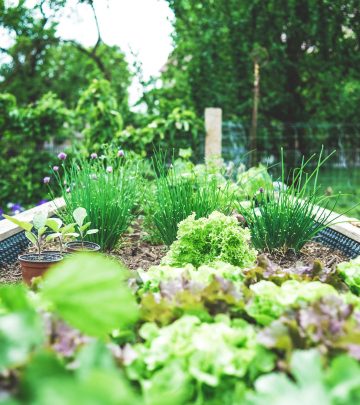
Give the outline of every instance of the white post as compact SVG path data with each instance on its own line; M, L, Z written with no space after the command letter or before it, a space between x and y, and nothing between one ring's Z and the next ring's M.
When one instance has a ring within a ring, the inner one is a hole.
M222 109L218 108L205 108L205 128L206 132L205 145L205 159L212 157L216 157L221 158L222 136Z

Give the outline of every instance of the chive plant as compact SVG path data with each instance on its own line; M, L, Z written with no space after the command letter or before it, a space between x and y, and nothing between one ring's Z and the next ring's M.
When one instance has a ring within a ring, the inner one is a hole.
M153 158L153 163L156 174L155 182L156 186L155 194L156 206L153 212L153 221L164 243L170 245L175 241L179 223L194 212L196 219L209 216L214 211L219 211L225 214L229 214L232 210L234 199L234 193L230 191L228 183L220 187L219 181L216 177L207 173L203 176L198 176L194 173L181 173L174 164L166 165L166 154L160 152L156 152Z
M323 158L323 148L322 148L314 168L307 172L310 165L314 160L315 154L305 161L303 156L300 167L292 171L288 177L285 176L284 153L281 149L281 182L278 190L270 189L261 189L249 208L245 208L239 204L238 209L245 219L251 231L252 242L257 249L272 252L277 251L285 253L290 249L298 251L309 241L322 230L338 219L340 215L333 215L339 196L332 200L327 196L321 196L319 192L319 172L321 167L335 152Z
M109 251L114 248L122 234L126 231L134 216L134 210L138 200L138 183L137 164L121 157L109 160L99 158L93 154L91 160L82 159L73 162L68 165L63 164L63 174L59 170L53 171L66 205L65 209L58 213L65 223L72 222L72 214L76 208L81 207L85 208L92 226L100 231L96 234L89 236L89 240L99 244L103 250Z

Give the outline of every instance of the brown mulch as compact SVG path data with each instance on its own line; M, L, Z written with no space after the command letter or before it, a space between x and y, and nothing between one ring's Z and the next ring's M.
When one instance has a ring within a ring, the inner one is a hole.
M14 284L20 282L22 279L20 266L18 262L9 265L4 263L0 263L0 284Z
M292 251L288 251L286 254L280 253L276 253L268 254L269 259L284 268L289 268L300 262L305 265L313 263L314 259L320 260L325 267L331 267L341 262L349 260L349 258L340 251L336 249L329 247L323 245L317 242L313 241L306 243L299 253L296 253Z
M132 232L125 235L121 242L120 246L110 253L111 255L120 259L125 265L125 266L131 270L135 270L139 268L146 270L155 265L158 265L165 254L167 249L164 245L154 245L144 240L144 234L139 224L136 224Z

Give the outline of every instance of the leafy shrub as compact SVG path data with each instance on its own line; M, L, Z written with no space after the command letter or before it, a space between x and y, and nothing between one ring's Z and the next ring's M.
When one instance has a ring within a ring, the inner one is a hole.
M47 171L48 166L54 161L53 156L44 149L44 143L53 139L55 143L60 142L69 136L69 129L66 125L72 118L70 111L66 109L63 103L53 95L49 93L35 103L25 107L21 108L16 105L16 100L11 94L0 94L0 194L1 208L5 209L5 204L13 200L22 205L33 204L44 198L44 189L42 185L42 180Z
M144 394L150 404L155 404L155 399L162 395L178 391L182 396L180 404L189 403L207 403L207 395L216 403L224 403L226 397L226 404L237 403L237 397L236 387L239 379L247 376L251 379L260 373L272 370L274 366L274 359L272 354L256 343L256 333L253 327L243 320L235 320L231 322L226 316L218 316L212 324L203 323L195 316L184 316L170 325L160 329L153 323L144 324L139 332L145 342L134 346L136 358L128 367L128 374L132 379L140 382L144 389Z
M207 173L201 177L197 176L193 173L185 174L180 173L173 164L167 171L165 161L165 156L160 153L155 155L154 164L157 173L156 184L156 204L154 208L153 215L154 223L158 230L164 243L170 245L176 238L179 223L194 212L196 218L206 217L216 210L226 213L230 213L232 206L234 195L229 188L227 183L220 186L217 178Z
M138 176L136 163L121 157L114 159L93 158L89 160L85 159L62 165L59 171L54 171L54 177L66 204L66 208L58 213L65 223L71 223L74 210L79 207L85 208L89 220L94 228L99 229L98 233L89 236L89 240L97 243L105 250L110 250L114 248L122 234L126 231L134 216L134 211L138 198Z
M348 262L344 262L337 265L337 270L339 274L344 280L345 282L355 294L360 295L360 255L357 258Z
M285 172L284 159L282 150L282 170L281 185L278 191L272 189L263 189L249 209L241 204L238 205L238 210L244 217L250 229L253 243L257 249L261 250L286 252L290 249L298 251L309 241L322 230L335 221L338 217L328 219L336 206L337 200L330 204L330 198L318 195L318 177L320 168L330 156L323 158L323 150L321 150L316 167L310 174L305 173L313 156L305 162L304 157L300 167L293 171L289 186L285 186Z
M85 147L87 151L99 151L102 145L107 143L111 143L114 139L118 138L123 126L123 120L119 110L115 95L109 82L103 79L99 80L95 79L85 91L81 95L76 109L77 117L80 119L82 132L85 139Z
M201 138L200 137L204 132L204 127L203 120L197 117L193 111L181 108L175 108L170 113L163 117L153 117L145 122L142 121L138 127L130 126L126 127L119 135L119 142L127 149L132 150L144 156L148 154L152 153L154 143L159 147L165 147L171 150L173 149L186 148L190 147L195 151L199 150Z
M163 260L163 263L175 266L181 266L185 264L190 263L197 267L203 264L207 264L217 261L222 261L240 267L247 267L252 265L256 258L256 251L249 245L250 239L250 234L248 230L240 227L236 218L227 216L218 212L214 212L207 218L196 219L195 214L190 215L188 218L179 223L179 228L176 241L172 244L168 253Z

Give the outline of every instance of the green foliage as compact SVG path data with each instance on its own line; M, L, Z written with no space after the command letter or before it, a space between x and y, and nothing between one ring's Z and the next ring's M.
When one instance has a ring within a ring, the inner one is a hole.
M103 338L115 329L129 325L136 320L137 312L135 300L125 285L126 271L122 266L100 256L91 254L78 254L50 270L41 286L41 295L50 302L53 310L72 326L89 335Z
M79 207L75 209L73 213L73 217L75 221L77 232L78 230L77 236L79 236L81 241L83 242L85 237L88 235L92 235L98 233L99 229L89 229L91 222L84 223L84 221L87 216L87 214L86 209L82 208L83 207Z
M236 218L226 216L218 212L213 212L206 218L202 218L196 219L194 213L180 223L177 235L177 240L172 244L168 253L163 260L164 263L176 266L180 266L184 264L190 263L197 267L203 264L207 264L217 261L222 261L240 267L247 267L252 265L256 258L256 251L249 245L250 239L250 234L248 230L240 227Z
M52 140L56 143L61 141L69 135L69 129L64 125L71 120L71 114L64 106L62 102L50 93L35 103L23 108L17 107L15 98L8 94L0 94L0 170L1 174L0 183L0 201L4 203L10 201L15 201L23 204L34 203L44 197L44 190L41 183L47 172L47 167L54 161L52 156L44 148L44 142Z
M75 223L71 223L63 226L63 221L59 218L50 218L46 221L46 225L54 232L46 236L46 241L58 240L59 244L60 253L64 252L63 251L63 244L64 240L74 238L79 235L75 232Z
M81 123L82 132L85 139L85 146L88 151L98 151L103 144L110 143L115 139L119 137L123 124L123 120L118 110L118 105L110 83L104 79L100 80L94 79L87 89L81 94L76 110Z
M170 150L175 149L191 147L194 151L198 153L204 132L203 120L197 117L193 111L182 108L175 108L165 116L151 116L144 122L140 122L139 126L135 127L131 125L126 127L119 135L119 141L127 149L132 150L143 155L149 154L153 152L153 146L155 145L159 148L163 147Z
M332 204L329 197L319 195L318 178L320 169L330 156L323 158L323 148L319 155L315 169L308 174L307 170L314 155L305 161L303 157L301 166L293 171L288 181L289 185L285 186L285 172L284 159L282 150L281 182L278 190L270 189L263 189L249 209L241 204L238 205L239 212L243 215L250 229L253 244L256 248L261 250L286 252L290 249L298 251L319 232L335 221L337 217L328 219L336 206L337 199Z
M293 380L283 374L275 373L260 377L255 384L257 394L251 395L245 403L249 405L264 405L268 404L277 405L285 404L300 405L305 403L311 405L323 404L328 405L336 404L341 405L351 405L357 403L360 399L359 378L360 380L360 365L354 360L344 355L339 357L332 361L328 368L324 369L319 352L315 350L309 351L298 351L293 354L291 362L291 373L295 380Z
M122 113L129 115L128 100L128 87L132 78L124 54L117 46L109 46L101 40L93 47L86 47L76 41L62 40L58 35L57 26L63 14L67 0L52 0L44 5L44 1L36 0L30 5L21 0L18 4L4 2L0 2L0 26L4 31L4 36L9 35L11 39L0 49L0 55L4 56L0 71L0 91L5 91L14 94L22 106L39 99L48 92L53 92L65 103L68 108L74 108L82 91L88 87L93 79L105 79L110 81L117 101L121 108ZM87 2L93 11L92 2Z
M165 157L161 153L157 153L154 159L154 166L157 174L156 183L156 203L153 212L153 220L164 243L170 245L176 238L179 223L185 219L194 212L196 218L206 217L216 210L226 213L230 213L234 196L227 182L221 185L216 177L211 175L206 169L204 175L200 177L193 170L189 173L182 173L173 162L167 171Z
M339 274L344 280L345 282L350 288L353 293L360 296L360 256L355 259L351 260L348 262L344 262L337 265L337 270Z
M18 219L4 214L4 218L12 222L22 228L25 232L26 237L37 249L38 253L40 256L43 245L44 239L44 235L47 230L47 212L37 212L34 216L31 222L22 221ZM37 232L36 235L31 231L34 227Z
M301 5L293 0L273 0L262 2L231 0L205 0L200 3L195 0L166 0L175 16L173 20L175 48L162 75L163 88L157 91L162 106L184 100L200 115L209 104L222 108L226 117L237 116L248 122L251 114L253 82L253 50L260 47L266 49L268 56L267 63L260 64L261 83L260 118L267 122L275 120L286 122L330 121L337 122L357 122L357 104L359 97L359 72L352 67L359 65L359 54L356 49L359 34L358 25L357 0L315 3L311 0L304 1ZM303 148L314 137L311 132L307 137L301 136L299 140ZM150 97L148 105L155 105Z
M94 228L99 230L98 234L93 232L88 239L99 244L104 251L114 249L120 237L127 229L134 215L135 207L139 197L139 183L136 163L121 157L116 158L98 158L88 160L84 159L63 164L59 172L53 172L57 184L66 203L66 208L58 213L66 224L73 222L73 214L76 208L83 207L86 211L89 221Z
M4 372L7 369L20 366L25 363L28 359L29 354L39 347L43 343L44 335L41 322L27 295L25 287L19 285L15 286L0 286L0 372Z
M234 403L228 397L236 401L236 387L238 379L246 376L251 379L262 372L272 370L274 364L272 355L256 343L256 334L252 326L241 320L231 322L226 316L218 316L213 324L201 323L197 317L185 316L170 325L159 329L156 325L151 323L143 325L138 333L146 342L133 346L138 358L128 367L128 373L131 378L140 382L144 388L144 394L149 404L156 404L155 399L165 393L172 392L174 381L171 375L176 375L178 379L176 386L178 392L184 394L181 403L192 403L203 404L207 403L207 395L212 394L217 387L221 386L222 390L217 390L215 396L218 401L227 399L226 404Z
M272 190L273 186L271 177L268 173L266 167L260 164L259 166L250 168L248 171L242 172L237 175L237 184L245 196L246 197L251 200L259 191L261 189L268 190Z

